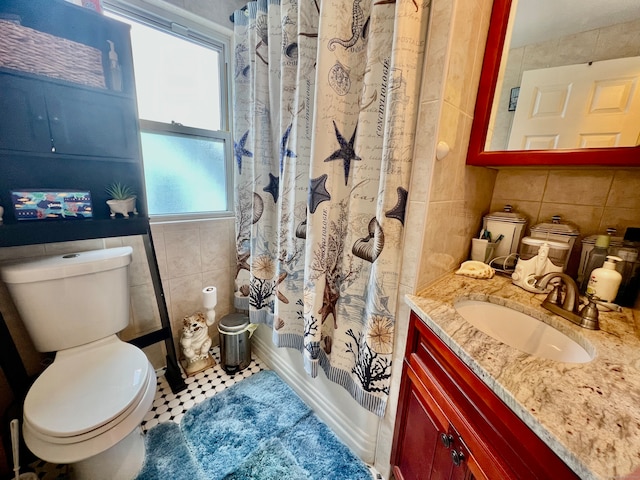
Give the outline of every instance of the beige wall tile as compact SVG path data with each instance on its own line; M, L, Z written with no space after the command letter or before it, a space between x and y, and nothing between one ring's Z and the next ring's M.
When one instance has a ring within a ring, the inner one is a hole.
M640 170L616 170L606 203L606 207L621 207L635 209L640 209Z
M123 237L113 237L109 238L105 238L104 241L104 248L115 248L122 247L123 245Z
M131 299L133 315L132 323L134 327L134 333L138 336L161 328L160 318L153 285L149 283L145 285L139 285L131 288Z
M8 247L0 248L0 262L7 260L15 260L45 255L45 245L41 244L42 245L32 245L20 246Z
M580 171L570 170L550 170L543 198L543 202L548 203L559 203L566 204L599 206L605 203L613 178L613 172L609 170L584 170Z
M601 218L604 210L602 206L592 206L574 205L554 203L549 203L543 202L541 206L540 213L536 223L547 222L551 221L552 216L559 215L562 217L562 221L567 221L576 224L582 236L585 236L597 233Z
M425 56L426 60L423 66L423 75L421 93L421 102L431 101L442 98L443 90L444 73L446 72L446 67L449 45L450 27L454 2L446 1L437 1L431 3L430 19L428 29L427 50Z
M454 203L450 201L434 202L429 204L426 220L426 225L417 283L416 286L417 292L446 273L453 271L459 264L458 260L468 254L468 247L462 252L454 250L461 242L456 238L459 234L459 223L453 219L454 211ZM466 243L470 241L465 238Z
M605 207L603 215L598 229L598 233L605 232L607 228L612 227L616 228L618 235L623 236L628 227L640 227L640 208L625 208Z
M432 177L433 164L435 160L435 149L437 142L437 118L439 117L440 107L439 102L432 101L421 104L416 127L417 133L414 148L414 154L411 178L411 186L409 192L409 199L415 201L426 201L430 192Z
M439 123L438 140L449 144L450 152L444 159L434 161L433 170L433 177L431 185L430 196L430 201L439 201L448 200L453 198L460 199L464 198L464 173L468 143L468 120L460 110L444 102Z
M422 248L422 240L424 232L424 222L426 210L426 204L423 202L410 202L408 206L407 216L405 222L403 258L402 265L400 271L400 284L405 286L411 289L415 288L418 272L419 263L416 259Z
M130 286L137 286L151 283L150 270L142 236L129 236L120 238L123 246L130 246L133 248L132 261L129 267L129 276Z
M475 217L475 221L479 224L481 218L490 204L497 174L496 170L480 167L466 166L464 171L465 175L464 193L468 214Z
M155 255L161 277L165 278L168 276L167 265L166 246L164 236L164 230L163 225L151 224L151 232Z
M466 80L465 92L466 97L460 107L469 117L473 117L477 95L477 88L469 88L469 85L478 85L481 73L486 43L486 33L488 29L492 7L492 1L477 1L477 7L474 11L474 16L469 20L479 27L474 31L475 37L472 42L472 46L475 50L473 52L473 66Z
M47 255L55 255L85 251L96 250L104 248L104 243L103 239L92 239L88 240L81 240L69 242L65 242L49 243L44 245L45 253Z
M464 111L468 111L468 103L470 98L468 85L472 78L474 69L475 56L478 40L479 23L475 20L482 17L479 4L474 0L458 0L456 7L456 13L453 17L452 30L451 34L456 40L450 45L449 60L447 67L447 75L444 93L444 100L449 103Z
M497 175L493 196L494 199L509 199L531 201L540 201L544 193L548 174L548 170L514 169L501 169Z
M235 267L236 261L236 252L237 254L236 245L236 231L235 218L230 218L229 220L228 218L229 224L229 243L231 247L233 252L232 257L233 255L233 264Z
M235 243L229 243L229 229L233 227L227 219L203 223L200 227L200 234L202 267L202 271L217 270L231 266L235 264Z
M166 224L164 234L166 255L167 259L167 271L168 277L172 279L184 275L188 275L196 272L200 272L202 267L201 258L201 250L199 230L198 225L188 224L179 224L171 225L170 229Z

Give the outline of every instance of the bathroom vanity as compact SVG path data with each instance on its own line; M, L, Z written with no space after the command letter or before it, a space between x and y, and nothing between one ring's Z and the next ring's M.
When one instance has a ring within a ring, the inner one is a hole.
M628 309L621 313L601 312L599 331L585 330L541 308L545 296L529 293L511 284L510 279L499 277L482 280L450 274L416 296L408 296L407 301L412 308L392 453L393 472L397 479L444 478L563 478L600 479L626 476L640 470L640 355L640 346L635 323L640 320L638 312ZM461 298L496 303L527 314L555 328L591 353L592 360L585 363L568 363L531 356L492 338L470 324L456 312L454 305Z

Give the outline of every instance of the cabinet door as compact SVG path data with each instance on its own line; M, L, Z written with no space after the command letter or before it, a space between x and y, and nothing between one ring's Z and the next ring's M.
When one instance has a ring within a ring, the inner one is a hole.
M111 94L53 84L47 85L46 101L54 151L59 154L66 154L121 158L137 158L139 152L137 118L133 101L129 98Z
M43 88L40 82L30 80L5 74L0 74L0 112L4 112L0 116L0 149L46 153L50 153L52 145L50 136Z
M404 381L401 387L398 420L392 456L394 467L394 474L397 480L445 480L450 478L454 467L451 456L451 450L453 443L454 437L446 434L449 428L448 421L432 397L418 378L412 368L405 363L404 368Z
M448 479L452 466L448 451L441 442L440 435L446 431L431 411L412 381L408 381L405 399L405 416L402 422L403 434L396 464L401 473L403 480Z

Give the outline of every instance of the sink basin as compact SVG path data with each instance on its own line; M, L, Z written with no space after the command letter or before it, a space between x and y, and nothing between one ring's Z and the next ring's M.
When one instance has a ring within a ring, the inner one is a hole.
M572 339L553 327L533 317L505 306L477 300L462 300L455 303L454 308L465 320L479 330L501 342L531 355L547 359L571 363L587 363L593 359L593 355Z

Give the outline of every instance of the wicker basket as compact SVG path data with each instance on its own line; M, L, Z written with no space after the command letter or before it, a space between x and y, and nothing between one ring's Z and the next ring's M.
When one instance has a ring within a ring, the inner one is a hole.
M0 20L0 67L41 75L99 88L106 88L101 51L89 46L32 29L7 20Z

